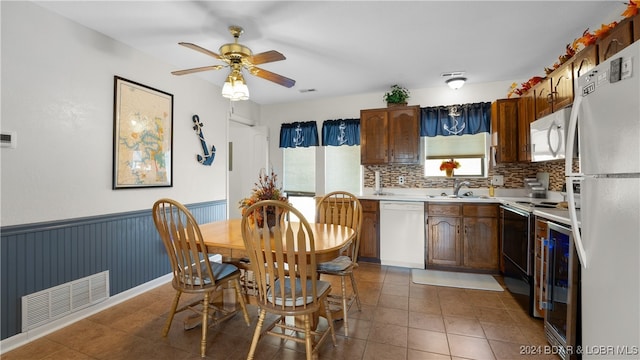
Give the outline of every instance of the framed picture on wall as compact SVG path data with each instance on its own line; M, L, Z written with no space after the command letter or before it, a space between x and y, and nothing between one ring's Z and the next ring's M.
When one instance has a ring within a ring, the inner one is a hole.
M113 189L156 187L172 187L173 135L173 95L120 77L114 76L114 121L113 144Z

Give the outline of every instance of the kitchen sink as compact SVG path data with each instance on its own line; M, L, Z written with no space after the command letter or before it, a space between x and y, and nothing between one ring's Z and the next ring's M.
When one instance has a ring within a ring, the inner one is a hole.
M484 195L474 195L474 194L469 192L469 193L462 194L457 196L453 195L449 195L444 193L440 195L427 195L427 199L442 200L454 200L475 199L489 199L489 197Z
M391 196L395 194L388 192L380 192L378 193L373 193L374 196Z

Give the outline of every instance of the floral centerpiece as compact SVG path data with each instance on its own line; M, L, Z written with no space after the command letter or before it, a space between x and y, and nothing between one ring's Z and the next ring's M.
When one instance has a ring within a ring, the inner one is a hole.
M239 201L239 206L242 210L242 215L244 216L247 209L254 204L260 201L267 200L276 200L288 203L288 199L283 193L280 187L277 186L277 175L272 171L269 176L264 169L260 171L258 182L255 183L250 196ZM257 224L262 226L264 220L261 214L258 213ZM267 210L267 216L274 213ZM270 219L267 220L270 224ZM274 220L275 222L275 215Z
M440 171L446 171L446 176L450 178L453 174L453 170L458 168L460 167L460 163L459 162L454 160L455 159L448 159L450 160L445 160L441 163L440 167Z

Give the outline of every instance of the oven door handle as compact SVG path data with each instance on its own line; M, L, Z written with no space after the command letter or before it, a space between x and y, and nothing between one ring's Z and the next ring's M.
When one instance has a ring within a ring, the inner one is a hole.
M528 217L530 216L530 212L523 210L517 209L510 206L505 205L501 205L500 207L505 210L519 215L524 217Z

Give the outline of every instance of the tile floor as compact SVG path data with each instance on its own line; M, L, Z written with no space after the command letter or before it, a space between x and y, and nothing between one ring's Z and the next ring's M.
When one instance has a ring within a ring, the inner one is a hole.
M547 345L541 320L530 318L518 305L508 291L496 292L412 284L410 269L361 263L356 275L363 305L360 313L354 303L350 313L350 338L343 337L342 321L336 321L337 346L333 347L329 338L320 351L319 359L409 359L525 359L530 358L520 354L521 345ZM161 332L174 292L169 283L2 355L2 360L28 359L199 359L200 327L187 331L183 330L181 316L177 315L167 338L162 338ZM245 359L251 340L257 317L257 307L249 306L252 325L247 327L240 313L226 322L210 329L208 338L207 359ZM304 359L304 346L280 341L272 337L264 337L259 344L255 359ZM559 359L556 355L534 357L538 359ZM335 282L334 291L339 290L339 282Z

